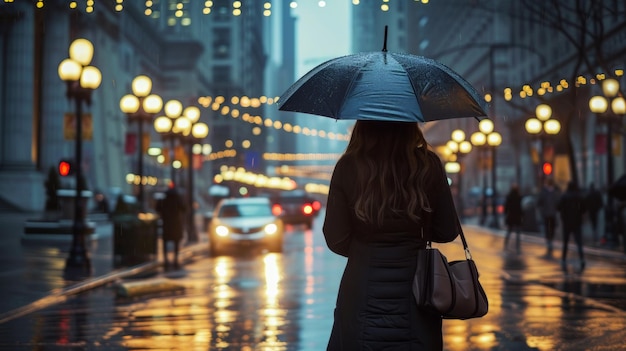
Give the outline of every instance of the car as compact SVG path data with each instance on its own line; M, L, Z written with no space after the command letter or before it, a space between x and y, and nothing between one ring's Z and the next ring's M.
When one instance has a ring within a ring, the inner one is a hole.
M273 252L282 252L284 227L283 222L279 217L273 214L270 199L262 197L247 197L243 198L227 198L219 201L208 224L209 250L212 256L220 255L227 250L251 247L261 247Z
M308 229L312 228L313 222L318 215L321 208L321 204L320 201L313 199L307 192L300 190L294 190L290 191L284 191L273 197L272 198L272 212L281 218L285 224L304 224Z

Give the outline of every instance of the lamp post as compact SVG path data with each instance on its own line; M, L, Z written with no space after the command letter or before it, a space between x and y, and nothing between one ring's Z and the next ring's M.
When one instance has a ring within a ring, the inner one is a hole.
M201 143L204 138L209 134L209 128L205 123L199 122L200 114L199 108L195 106L190 106L184 109L183 115L189 120L190 124L181 134L181 142L187 146L187 150L186 151L188 159L187 187L188 209L188 240L193 243L198 241L198 236L195 223L194 192L194 182L193 157L192 153L194 144Z
M545 179L545 175L553 170L544 170L545 157L544 148L546 135L556 135L560 132L561 126L559 121L551 118L552 116L552 110L550 106L546 104L539 104L535 110L535 116L528 119L525 123L525 129L529 134L538 138L539 139L538 162L540 169L537 170L540 178L540 187Z
M200 118L200 109L195 106L189 106L183 110L182 104L176 100L170 100L165 105L165 110L166 116L162 116L155 119L154 124L155 130L162 135L165 141L169 140L171 143L171 150L175 148L177 138L181 146L186 147L186 152L188 155L187 192L188 208L188 242L197 242L198 238L195 223L195 211L193 203L194 176L192 166L192 153L193 145L200 142L208 135L209 129L205 123L198 122ZM175 177L175 173L172 156L170 163L172 164L172 179L176 184Z
M488 119L484 119L479 122L479 131L472 134L470 138L471 144L477 147L482 148L488 153L490 153L490 163L492 183L492 199L491 203L492 207L492 222L490 226L495 228L499 228L497 209L497 192L496 188L497 184L496 165L496 147L500 145L502 141L502 137L499 133L494 131L494 122ZM482 212L480 224L484 224L487 216L486 194L487 178L486 171L483 174Z
M610 188L614 181L613 175L614 171L613 167L612 142L612 125L614 122L614 117L623 116L626 112L626 103L623 96L618 96L620 88L619 83L616 79L610 78L602 81L602 86L603 96L598 95L591 98L589 102L589 106L591 111L596 114L603 117L607 132L606 139L607 169L607 205L605 211L605 240L607 240L612 244L617 244L617 239L614 234L615 226L614 220L613 197L611 193ZM607 113L610 101L611 113Z
M462 176L464 172L464 168L461 162L465 155L466 155L472 150L472 145L469 141L465 140L465 132L459 129L455 129L451 134L451 139L446 144L447 148L451 151L453 157L450 163L446 163L446 170L450 173L458 173L457 186L457 206L459 210L459 215L462 220L464 216L464 202L462 182Z
M176 185L175 172L173 165L174 151L176 144L175 124L177 119L182 116L183 108L182 103L177 100L169 100L164 106L165 116L157 117L154 122L154 128L162 137L165 142L169 141L171 145L167 149L166 162L169 163L171 171L171 180Z
M144 75L139 75L132 80L132 88L133 94L127 94L120 99L120 107L121 111L127 114L129 122L138 124L138 175L140 178L138 185L138 200L141 212L145 212L144 179L143 163L144 149L144 138L143 127L144 123L151 123L153 116L161 110L163 104L161 97L155 94L150 94L152 87L152 82L150 78Z
M69 48L69 58L63 60L58 67L59 78L67 83L66 97L75 101L75 123L76 127L75 144L76 179L76 190L74 204L74 215L72 244L65 268L66 273L70 275L79 274L91 274L91 265L85 243L85 207L81 200L83 188L82 173L82 103L91 104L91 92L98 88L102 79L101 73L98 68L89 65L92 59L94 48L92 42L81 38L73 41Z

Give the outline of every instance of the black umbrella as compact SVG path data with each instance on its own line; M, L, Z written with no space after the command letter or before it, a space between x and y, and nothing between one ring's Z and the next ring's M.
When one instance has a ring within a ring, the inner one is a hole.
M467 117L481 118L487 115L484 101L475 89L463 78L448 67L429 58L407 54L387 52L385 43L383 51L349 55L332 59L321 64L307 73L289 88L278 100L279 110L299 112L329 117L337 119L380 120L422 122L443 119Z

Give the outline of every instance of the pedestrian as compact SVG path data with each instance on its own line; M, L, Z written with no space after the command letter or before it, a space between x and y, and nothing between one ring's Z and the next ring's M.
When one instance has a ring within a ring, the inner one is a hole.
M570 180L566 190L561 197L558 204L558 210L561 217L562 227L563 243L561 260L561 264L564 271L567 271L567 261L568 243L570 235L573 235L575 241L577 246L580 263L580 271L584 271L585 265L582 238L582 218L585 212L585 203L583 194L579 190L577 184Z
M507 251L510 235L514 230L516 234L516 252L521 254L521 246L520 241L522 221L522 198L517 184L513 184L511 187L509 192L506 197L504 206L505 220L507 227L504 243L504 250Z
M543 222L547 248L546 257L552 257L553 253L553 242L555 234L557 221L557 208L560 195L560 190L555 184L553 178L548 178L545 182L545 184L539 195L538 204Z
M592 231L592 236L594 244L598 242L598 214L601 208L602 209L604 205L602 195L599 190L595 188L595 184L591 183L585 197L585 204L590 222Z
M110 211L109 202L106 196L102 192L98 191L97 190L94 197L95 205L93 210L97 213L103 213L107 215L108 216L110 215Z
M158 201L156 210L160 214L162 222L162 235L163 241L162 245L163 253L164 265L166 269L170 267L168 256L169 252L167 243L172 242L174 247L173 254L173 265L174 269L178 269L180 263L178 258L180 241L182 240L184 228L184 216L186 209L184 202L175 187L171 186L166 192L164 198Z
M461 228L446 175L440 159L430 150L418 124L410 122L366 121L358 120L355 125L347 149L337 163L331 179L323 231L327 245L336 254L347 257L347 263L341 280L334 313L334 321L327 350L406 350L443 350L441 315L418 308L412 294L412 283L416 267L417 250L426 247L426 241L449 242L456 238Z

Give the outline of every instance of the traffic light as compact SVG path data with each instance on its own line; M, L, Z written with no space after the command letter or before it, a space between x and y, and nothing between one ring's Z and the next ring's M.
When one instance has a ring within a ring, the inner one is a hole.
M59 163L58 167L58 171L60 175L64 177L73 175L75 171L75 168L73 162L69 160L61 160Z
M553 171L553 167L551 163L549 162L545 162L542 167L542 168L544 175L551 175Z

